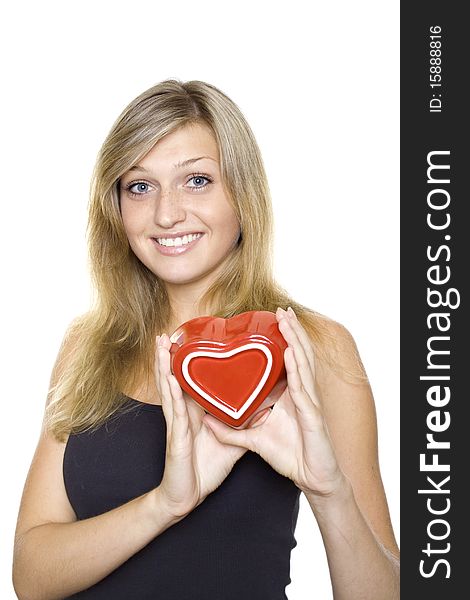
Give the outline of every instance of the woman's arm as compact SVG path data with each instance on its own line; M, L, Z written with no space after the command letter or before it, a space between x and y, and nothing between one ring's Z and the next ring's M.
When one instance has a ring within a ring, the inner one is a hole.
M62 475L62 462L65 444L59 443L49 435L42 434L27 479L20 509L15 540L13 579L15 590L20 600L52 600L65 597L91 586L99 581L119 566L163 531L183 517L176 518L168 510L157 488L107 513L78 522L66 496Z
M378 600L399 599L399 553L392 527L379 467L375 405L369 383L348 383L327 365L317 360L315 372L323 414L341 471L344 475L336 492L327 497L305 493L317 520L324 542L327 555L335 600L362 598ZM346 368L357 369L353 361L357 351L353 339L345 329L337 324L332 323L333 332Z
M323 499L306 495L319 525L326 551L333 591L334 600L399 600L399 568L398 549L393 553L385 547L375 535L359 508L355 498L351 484L345 479L344 483L333 496Z

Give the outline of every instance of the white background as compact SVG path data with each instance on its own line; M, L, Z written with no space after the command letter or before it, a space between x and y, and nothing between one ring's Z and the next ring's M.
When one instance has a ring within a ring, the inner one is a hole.
M22 488L38 437L50 371L67 324L88 306L89 291L85 237L88 185L96 154L115 118L133 97L166 77L207 80L226 92L241 108L258 138L270 181L276 220L276 272L279 281L297 300L343 323L355 337L375 394L378 415L381 467L395 530L399 535L399 294L398 277L399 243L398 64L398 2L349 1L227 2L203 1L61 2L11 2L2 16L2 160L1 188L2 328L2 432L1 436L2 498L0 549L0 598L15 599L10 577L14 527ZM316 523L306 503L302 503L296 534L298 545L292 555L291 584L287 589L290 600L331 599L327 566Z

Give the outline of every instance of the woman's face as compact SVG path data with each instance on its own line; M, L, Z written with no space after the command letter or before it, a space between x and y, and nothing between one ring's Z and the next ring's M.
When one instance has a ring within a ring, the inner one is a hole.
M200 282L206 289L214 279L218 268L228 256L236 245L239 235L239 223L223 186L220 170L217 143L208 127L199 124L185 126L161 139L139 163L122 176L120 186L120 204L123 223L131 248L142 263L169 286Z

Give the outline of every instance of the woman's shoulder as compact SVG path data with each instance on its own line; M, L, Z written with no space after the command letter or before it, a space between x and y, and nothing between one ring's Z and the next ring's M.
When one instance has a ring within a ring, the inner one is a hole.
M364 382L367 378L365 372L354 337L346 326L326 315L307 309L301 313L300 321L307 333L315 358L315 367L318 377L326 378L337 377L354 382Z

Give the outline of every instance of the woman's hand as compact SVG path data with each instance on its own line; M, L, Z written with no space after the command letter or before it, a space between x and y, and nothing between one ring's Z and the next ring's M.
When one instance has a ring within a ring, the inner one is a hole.
M307 334L291 309L286 312L278 308L276 315L280 331L288 344L284 357L287 379L287 388L271 409L266 409L263 414L256 417L255 425L243 430L236 430L219 421L210 415L205 415L204 420L211 428L221 443L236 445L256 452L277 471L290 479L303 491L310 496L327 496L335 493L346 480L338 465L322 413L319 400L315 390L315 375L314 354Z
M245 448L226 444L218 440L212 431L203 420L204 410L186 394L185 395L170 368L170 351L171 343L167 335L163 334L157 341L155 369L157 388L161 400L167 427L167 438L165 468L162 480L158 489L170 512L176 517L186 516L220 485L232 469L236 461L246 452Z

